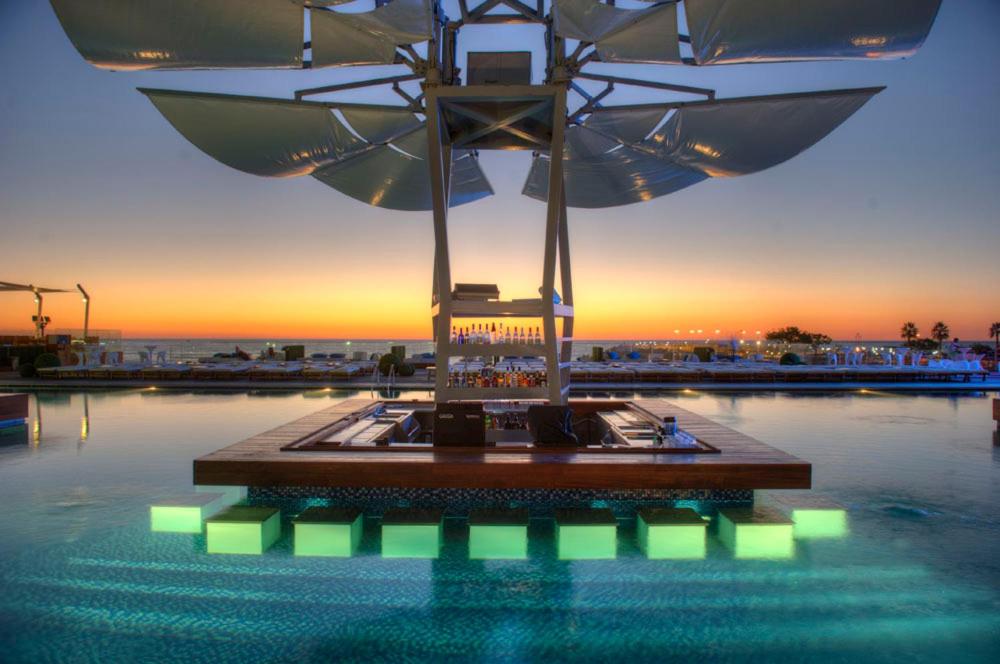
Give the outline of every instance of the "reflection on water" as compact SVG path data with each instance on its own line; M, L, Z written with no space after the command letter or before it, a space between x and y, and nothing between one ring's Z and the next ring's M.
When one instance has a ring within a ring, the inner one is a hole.
M151 532L151 506L191 492L192 458L316 410L347 395L332 391L239 394L127 390L36 395L25 441L0 447L0 557L0 651L5 661L99 660L328 661L339 658L382 659L600 660L614 658L662 660L664 656L803 661L875 660L997 661L1000 624L998 559L1000 470L988 398L878 395L670 395L682 405L814 462L815 493L847 507L845 521L833 515L795 524L793 552L787 560L738 559L721 537L718 518L707 526L704 559L649 559L639 547L636 519L618 521L612 559L561 560L553 519L530 519L524 559L470 558L470 528L464 519L445 519L437 559L384 558L380 518L367 514L355 555L343 558L294 556L293 514L284 514L277 542L260 555L208 555L206 533Z

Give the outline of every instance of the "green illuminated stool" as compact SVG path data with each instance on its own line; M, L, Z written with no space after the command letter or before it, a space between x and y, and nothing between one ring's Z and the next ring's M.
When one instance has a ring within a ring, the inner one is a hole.
M774 507L754 506L752 507L724 508L719 510L718 536L724 545L731 550L736 558L764 558L785 559L794 556L793 521Z
M472 510L468 519L469 527L469 559L527 559L527 532L529 520L529 513L527 509L519 508L517 509L480 509Z
M793 522L793 538L800 539L840 538L848 534L847 510L841 505L825 497L804 493L785 494L774 497L776 505L787 513Z
M388 558L438 558L442 542L443 512L438 509L392 509L385 513L382 520L382 556Z
M207 549L208 553L251 554L262 554L279 539L281 530L280 511L276 508L239 505L229 508L206 521Z
M556 533L558 556L560 560L605 559L612 559L616 557L617 547L617 520L610 509L556 509Z
M201 492L161 500L150 506L150 527L153 532L195 533L201 533L203 521L231 503L224 494Z
M294 554L308 556L326 556L349 557L357 551L362 536L363 524L363 517L360 510L353 508L324 507L314 506L306 509L293 520L294 536Z
M703 559L706 554L706 538L707 522L692 508L643 508L638 512L637 525L639 547L650 559Z

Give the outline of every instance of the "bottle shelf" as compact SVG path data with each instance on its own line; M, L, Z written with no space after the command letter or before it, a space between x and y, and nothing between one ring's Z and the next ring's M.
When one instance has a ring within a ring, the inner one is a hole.
M542 302L538 300L519 302L501 301L451 300L451 318L483 318L498 317L502 318L513 317L540 318L545 310ZM573 317L574 313L572 305L558 304L552 304L556 317ZM433 304L432 309L432 316L439 315L440 304Z
M480 357L499 356L522 357L544 357L546 352L546 344L501 343L495 344L464 344L448 343L449 356L458 357Z

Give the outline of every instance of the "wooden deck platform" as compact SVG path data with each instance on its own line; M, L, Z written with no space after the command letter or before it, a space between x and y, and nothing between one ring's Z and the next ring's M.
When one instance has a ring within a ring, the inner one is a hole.
M391 455L379 450L326 451L318 452L285 451L281 448L349 416L360 414L377 403L368 399L351 399L194 460L194 484L262 486L444 488L469 489L807 489L811 487L811 464L664 400L643 400L642 408L659 417L676 416L679 427L716 449L718 453L589 454L552 448L494 454L465 448L394 451ZM575 403L588 405L620 403L590 401Z

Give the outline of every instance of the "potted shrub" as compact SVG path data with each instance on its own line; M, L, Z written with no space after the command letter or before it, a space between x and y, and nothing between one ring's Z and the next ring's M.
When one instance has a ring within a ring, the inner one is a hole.
M787 352L780 357L779 364L786 366L802 365L804 363L797 353Z

